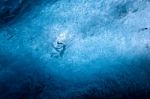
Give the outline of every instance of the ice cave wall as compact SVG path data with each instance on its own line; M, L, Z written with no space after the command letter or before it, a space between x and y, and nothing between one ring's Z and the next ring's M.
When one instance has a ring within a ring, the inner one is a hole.
M8 6L12 7L9 14L3 10L5 7L1 6L0 11L1 16L0 18L2 27L0 29L0 98L5 99L11 99L9 98L20 99L25 96L25 99L41 99L50 98L54 99L65 98L72 99L76 98L83 99L87 99L93 97L96 99L102 98L111 99L120 99L124 97L128 98L147 97L150 91L150 78L149 80L150 72L150 22L150 4L149 0L75 0L49 0L39 1L38 5L35 1L24 1L23 5L31 4L31 9L26 8L20 8L19 3L22 1L16 0L12 2L8 1ZM58 44L60 43L65 44L66 48L62 56L59 57L60 51L64 48ZM16 10L18 14L14 17L10 18L8 21L6 16L15 13ZM58 57L52 57L54 52ZM22 13L21 9L25 9ZM0 4L3 4L2 0Z

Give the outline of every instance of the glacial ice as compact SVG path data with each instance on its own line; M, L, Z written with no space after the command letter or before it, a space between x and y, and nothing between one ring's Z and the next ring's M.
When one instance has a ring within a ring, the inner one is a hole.
M57 99L61 98L64 99L91 99L90 96L94 99L120 99L123 97L128 97L125 99L134 99L137 97L146 97L150 91L150 78L149 80L150 72L150 22L150 4L149 0L55 0L49 0L39 1L40 3L36 6L31 0L33 9L25 11L19 15L17 17L11 24L6 23L3 27L0 28L0 99L22 99L19 97L25 97L25 99L50 99L48 98ZM13 95L14 92L17 96Z

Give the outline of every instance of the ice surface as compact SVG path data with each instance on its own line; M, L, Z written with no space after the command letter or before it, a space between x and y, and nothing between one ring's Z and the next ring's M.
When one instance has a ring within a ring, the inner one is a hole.
M32 2L33 9L21 15L11 24L6 24L4 28L0 28L0 99L78 99L120 99L124 98L129 99L137 99L137 97L141 99L147 98L150 91L150 78L149 80L150 72L150 22L150 4L149 0L56 0L45 0L36 5ZM52 57L54 52L57 57ZM65 45L65 50L62 46ZM63 51L62 55L59 54Z

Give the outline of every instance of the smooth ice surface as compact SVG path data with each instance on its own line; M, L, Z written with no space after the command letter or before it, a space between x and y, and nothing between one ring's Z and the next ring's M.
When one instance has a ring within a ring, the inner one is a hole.
M10 24L5 24L0 30L0 99L78 99L97 99L101 98L112 99L122 99L123 97L126 99L135 99L138 97L142 99L146 98L150 92L150 22L150 0L55 0L44 0L34 4L31 0L33 8L28 11L28 10L21 14Z

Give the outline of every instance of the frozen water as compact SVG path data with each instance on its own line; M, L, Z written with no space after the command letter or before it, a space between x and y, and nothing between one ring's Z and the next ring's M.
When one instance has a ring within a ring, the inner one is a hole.
M150 78L149 80L150 72L150 22L150 4L149 0L56 0L43 0L37 5L32 2L33 9L20 14L12 24L5 24L5 26L0 29L0 99L50 99L48 98L57 99L107 99L120 99L124 98L129 99L137 99L137 97L141 99L147 99L148 95L150 92Z

